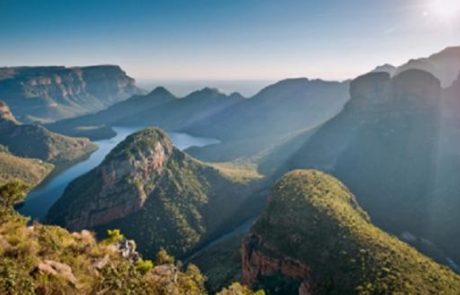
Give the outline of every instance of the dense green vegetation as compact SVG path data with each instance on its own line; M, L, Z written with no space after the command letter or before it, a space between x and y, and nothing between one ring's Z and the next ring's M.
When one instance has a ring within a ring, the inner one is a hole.
M202 294L206 293L203 286L205 278L195 266L189 264L183 272L180 265L174 265L174 259L163 251L159 253L155 262L139 259L135 261L130 258L123 257L118 247L123 238L119 231L112 231L107 240L98 243L91 232L85 231L71 233L59 227L43 225L37 223L27 226L27 219L14 212L10 205L24 196L21 186L8 184L0 187L0 195L2 200L7 199L11 201L0 203L0 294L128 294L186 294Z
M63 225L71 229L94 228L97 232L102 233L111 228L119 228L130 238L135 239L143 253L150 257L161 247L165 247L168 251L177 256L185 255L197 247L258 213L264 202L264 198L252 198L252 193L259 182L260 177L255 171L222 164L210 165L194 159L174 147L166 134L156 128L148 128L130 136L111 151L100 166L72 182L61 199L50 209L47 220L52 223Z
M191 262L199 267L202 272L207 278L205 285L208 291L213 292L220 290L223 286L227 286L236 281L241 281L241 242L245 234L238 234L211 245L200 251L191 257Z
M18 179L30 184L30 185L34 186L41 182L52 170L54 166L40 160L17 157L5 151L0 151L0 185L13 180Z
M301 262L311 270L311 277L306 279L312 282L313 290L322 294L458 294L460 290L460 277L445 267L439 265L396 238L384 232L372 224L368 216L359 206L350 191L338 180L321 172L312 170L296 170L283 177L274 188L269 205L252 229L252 233L259 239L254 247L265 255L281 259L291 259Z

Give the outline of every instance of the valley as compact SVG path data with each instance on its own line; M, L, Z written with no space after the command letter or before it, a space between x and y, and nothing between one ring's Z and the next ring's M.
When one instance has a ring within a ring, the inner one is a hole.
M274 0L252 1L147 1L42 0L38 1L0 1L0 212L0 295L456 295L460 294L460 29L460 4L459 0L363 1Z
M93 143L97 145L97 150L91 154L88 158L65 169L54 173L40 185L30 192L26 198L19 206L19 211L22 215L30 217L34 220L42 220L45 216L49 209L62 195L67 185L79 176L86 173L101 163L105 157L115 146L129 135L142 128L125 128L119 127L114 129L116 136L110 139L97 141ZM175 133L173 132L168 134L179 149L186 149L193 146L202 147L211 144L215 144L219 142L213 139L196 137L183 133Z

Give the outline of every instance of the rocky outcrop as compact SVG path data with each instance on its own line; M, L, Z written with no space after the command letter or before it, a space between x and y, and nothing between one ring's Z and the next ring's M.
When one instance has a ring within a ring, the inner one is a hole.
M78 284L77 283L77 280L70 266L66 264L51 260L46 260L44 261L39 263L37 267L37 271L50 276L59 278L69 282L74 285Z
M420 70L409 70L399 74L392 78L388 73L379 72L367 74L359 77L352 81L350 85L350 94L351 98L345 108L346 112L359 113L368 117L382 116L407 114L428 109L438 108L442 91L440 81L430 73Z
M77 215L69 216L65 225L70 229L92 228L99 225L106 224L114 220L122 218L131 214L141 209L148 196L156 187L155 183L163 176L163 169L165 164L173 154L173 146L171 141L162 133L157 133L155 137L154 141L149 141L150 145L142 145L136 146L137 140L131 142L126 154L119 155L116 149L109 155L101 166L94 171L94 177L100 180L98 187L98 192L91 197L98 201L88 204L88 208L82 208L81 213ZM127 154L133 152L135 154Z
M436 106L439 102L442 90L440 81L432 74L421 70L408 70L396 76L393 80L393 96L396 102L405 102L415 106L421 105L424 106Z
M176 255L182 255L218 232L229 229L252 214L251 208L243 207L251 189L249 182L241 182L205 163L196 160L174 147L172 143L165 133L155 128L148 128L131 135L110 152L100 165L88 173L78 178L69 185L63 195L53 206L48 213L47 220L52 223L59 224L73 230L88 228L94 229L99 233L105 233L106 229L118 228L129 238L137 241L140 250L151 255L166 245L168 251Z
M78 67L67 68L58 66L54 67L24 67L0 68L0 98L7 102L20 121L26 122L55 120L96 111L104 108L138 93L139 89L135 86L135 82L118 66L104 65L102 66Z
M443 87L449 87L455 80L460 70L460 47L449 47L445 49L426 58L413 59L401 66L397 68L396 74L404 72L408 70L416 69L426 71L432 74L441 81Z
M311 274L311 270L305 265L288 257L271 257L262 253L257 249L262 240L259 236L252 234L243 241L242 246L242 282L245 284L250 286L257 282L259 277L267 276L280 275L291 280L297 281L298 285L298 294L303 295L311 294L312 291L311 286L312 281Z

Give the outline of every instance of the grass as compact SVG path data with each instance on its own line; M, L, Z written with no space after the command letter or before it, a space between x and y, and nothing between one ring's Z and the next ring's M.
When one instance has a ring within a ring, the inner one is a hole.
M41 182L52 170L54 167L53 165L36 159L31 159L18 157L4 151L0 151L0 185L5 183L11 181L18 179L31 185L34 186Z
M257 170L257 166L249 162L245 163L223 162L225 163L215 163L209 164L218 170L222 175L227 177L231 179L232 181L240 183L247 183L256 180L262 179L264 177Z

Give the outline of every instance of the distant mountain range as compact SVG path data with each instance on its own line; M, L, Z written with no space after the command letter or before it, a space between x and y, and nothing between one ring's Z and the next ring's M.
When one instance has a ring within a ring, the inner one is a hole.
M329 172L344 182L357 196L360 203L377 225L397 235L409 232L417 236L427 239L445 251L444 255L439 255L438 250L430 246L424 246L419 248L444 263L449 264L447 257L460 261L459 254L457 250L460 245L458 227L460 221L456 212L460 205L456 197L460 192L460 187L454 179L460 165L460 155L457 148L460 141L458 130L458 114L448 116L449 100L459 102L460 94L449 89L443 91L439 80L429 73L421 70L408 70L391 78L388 73L372 73L355 79L350 86L351 99L340 114L322 125L310 134L303 134L304 140L297 139L291 143L297 147L287 158L284 152L292 146L289 141L267 157L261 164L262 171L268 172L278 169L277 176L295 168L313 168ZM273 160L277 158L285 159L284 165ZM455 93L455 97L446 98Z
M61 168L87 156L97 148L88 139L80 138L73 138L48 131L47 129L39 125L23 124L19 122L6 104L0 101L0 185L12 181L20 180L32 187L37 185L49 175L54 168Z
M48 125L48 128L70 135L85 135L92 138L99 138L99 128L115 126L158 126L170 130L176 131L181 130L202 119L226 109L232 105L244 100L242 96L236 93L229 95L224 94L215 89L206 88L192 93L183 98L178 98L173 95L163 87L158 87L148 94L140 96L134 96L127 100L114 105L106 110L93 114L77 118L60 121L54 124ZM102 137L106 137L104 133Z
M8 103L19 120L25 122L46 122L75 116L103 109L115 103L141 92L135 85L134 79L130 78L119 66L103 65L101 66L77 67L68 68L59 66L45 67L12 67L0 68L0 99Z
M392 76L403 72L410 69L417 69L424 70L431 73L441 81L443 87L449 87L456 79L460 70L460 47L449 47L426 58L413 59L408 62L407 63L397 67L388 64L378 67L373 71L377 72L381 72L381 71L390 73Z
M192 93L183 98L177 98L161 86L145 96L135 96L98 113L72 119L64 120L48 125L51 130L74 136L85 136L95 139L113 136L107 128L113 126L158 126L170 131L183 131L197 135L221 139L223 143L200 149L191 149L189 153L203 160L226 161L244 157L253 157L268 147L272 146L301 130L309 129L332 117L339 112L348 98L348 83L330 82L318 80L298 79L289 79L267 87L251 98L245 98L237 93L226 95L215 89L206 88Z

